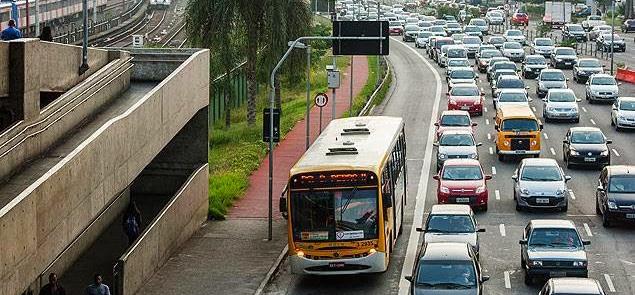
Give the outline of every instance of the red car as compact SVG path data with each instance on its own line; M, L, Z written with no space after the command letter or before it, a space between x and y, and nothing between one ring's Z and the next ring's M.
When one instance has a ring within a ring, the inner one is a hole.
M472 122L470 115L467 111L461 110L450 110L446 111L443 111L437 122L433 124L436 126L436 139L438 139L443 132L447 130L470 130L473 134L478 123Z
M448 110L461 110L468 111L470 115L482 115L483 109L484 94L479 90L478 86L471 84L467 84L465 85L461 85L451 88L447 94L448 100Z
M390 21L389 24L389 31L390 35L401 35L403 32L403 27L399 21Z
M527 14L522 12L516 12L512 17L512 21L511 19L512 24L521 25L521 24L527 26L529 21L529 18Z
M491 175L485 175L478 160L472 159L447 159L444 163L438 175L432 177L438 181L437 198L439 204L466 204L486 211L488 206L488 194L487 181L493 178Z

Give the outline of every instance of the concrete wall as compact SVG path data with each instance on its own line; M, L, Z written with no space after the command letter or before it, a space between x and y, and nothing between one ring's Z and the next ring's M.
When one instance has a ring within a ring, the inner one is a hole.
M107 204L130 184L145 167L200 109L206 108L209 101L209 51L201 50L193 55L175 71L123 114L113 118L106 123L41 177L33 181L29 187L7 205L0 209L0 290L0 294L18 294L25 290L52 261L82 232Z
M65 91L70 89L86 78L90 76L109 62L109 51L104 49L89 48L88 53L88 63L90 68L86 73L79 75L78 70L82 62L82 47L70 45L48 42L39 42L40 57L40 89L43 91Z
M8 96L9 90L9 46L7 42L0 41L0 97L4 97Z
M208 164L205 164L195 171L176 194L147 228L135 243L120 259L117 265L119 272L116 286L121 292L116 294L124 295L129 294L135 294L139 289L165 262L178 248L186 240L195 232L206 219L208 207L208 183L209 171Z

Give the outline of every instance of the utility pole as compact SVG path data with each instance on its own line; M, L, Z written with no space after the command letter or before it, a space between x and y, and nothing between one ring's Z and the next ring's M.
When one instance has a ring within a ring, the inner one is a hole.
M40 34L40 30L39 13L39 0L35 0L35 26L36 34Z
M93 28L97 23L97 0L93 0Z
M308 150L310 143L310 118L311 102L310 98L311 88L310 80L311 68L311 46L307 44L306 47L307 60L306 81L306 136L305 149Z
M615 25L615 0L612 0L612 12L611 37L611 61L610 72L612 76L614 73L614 45Z
M83 35L82 58L82 63L79 69L79 74L81 75L85 73L89 69L88 62L88 6L88 0L82 0L83 14Z
M29 0L26 0L25 6L26 5L25 9L26 15L26 27L25 25L26 30L26 34L27 36L29 35L30 27L30 22L29 5Z

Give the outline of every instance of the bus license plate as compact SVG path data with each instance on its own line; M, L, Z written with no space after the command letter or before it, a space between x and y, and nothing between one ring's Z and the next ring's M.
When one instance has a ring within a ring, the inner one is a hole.
M459 203L469 203L470 199L468 198L456 198L456 202Z
M516 150L515 153L518 154L523 154L526 152L523 150Z
M587 162L594 162L595 160L595 158L591 157L586 157L583 159Z
M626 218L631 219L635 219L635 214L626 214Z
M537 198L536 201L536 203L541 204L547 204L549 203L549 199L545 198Z
M342 268L346 265L345 264L344 262L332 262L330 263L329 264L329 268Z

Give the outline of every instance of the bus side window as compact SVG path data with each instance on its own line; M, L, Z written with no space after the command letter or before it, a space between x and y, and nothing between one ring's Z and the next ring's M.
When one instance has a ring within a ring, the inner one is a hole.
M384 168L382 175L382 200L384 208L392 207L392 196L394 191L394 187L392 177L391 168L393 160L389 158L389 161Z

